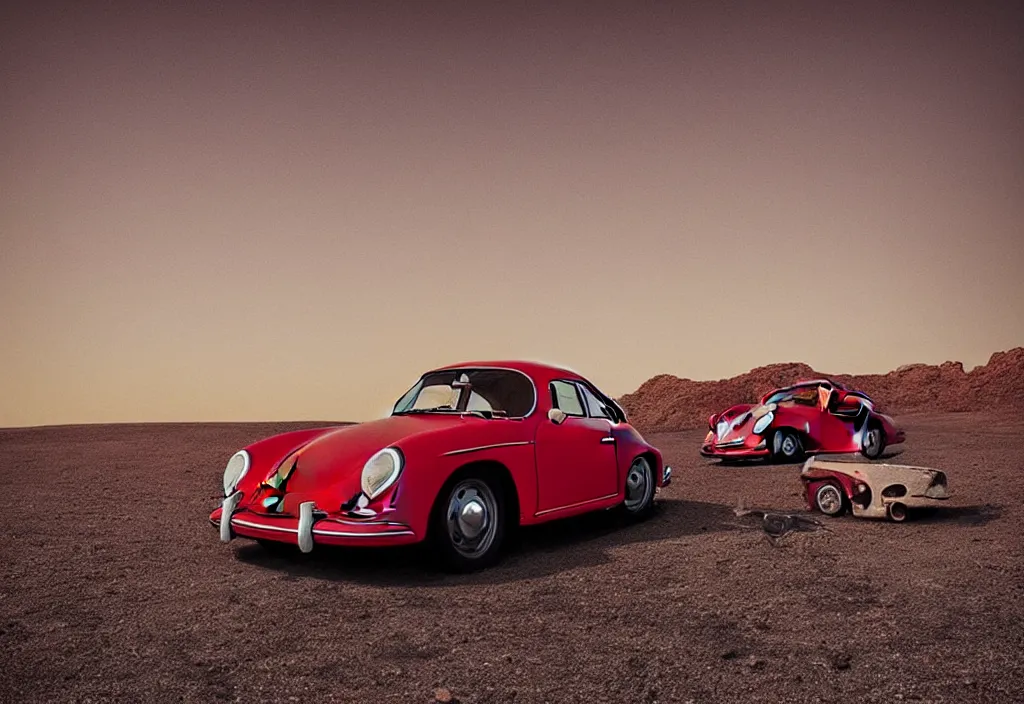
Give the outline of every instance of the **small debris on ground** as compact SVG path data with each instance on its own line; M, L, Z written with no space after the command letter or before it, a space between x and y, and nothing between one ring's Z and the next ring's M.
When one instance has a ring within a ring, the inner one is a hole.
M851 659L852 659L850 655L846 653L841 653L832 658L832 666L837 670L845 670L850 668Z
M743 517L752 516L760 519L761 526L770 542L774 545L793 532L809 532L827 529L822 523L815 519L804 515L774 512L758 509L747 509L741 500L734 512L737 517Z
M753 670L759 670L763 668L765 664L765 661L751 654L747 659L745 664Z
M434 698L434 702L440 704L459 704L458 699L456 699L448 689L444 688L435 689Z

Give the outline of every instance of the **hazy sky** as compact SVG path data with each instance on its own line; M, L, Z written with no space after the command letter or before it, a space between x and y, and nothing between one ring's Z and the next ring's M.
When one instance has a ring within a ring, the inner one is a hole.
M824 371L872 373L912 362L982 364L992 352L1024 344L1024 24L1020 3L738 3L578 4L312 3L137 3L5 4L0 13L0 425L161 420L364 419L383 414L426 368L472 358L531 358L567 363L616 396L660 372L706 380L777 361L804 361Z

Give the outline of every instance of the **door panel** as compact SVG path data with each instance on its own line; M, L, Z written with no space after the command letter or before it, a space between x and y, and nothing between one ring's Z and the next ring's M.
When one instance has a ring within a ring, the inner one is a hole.
M841 451L851 446L851 438L853 434L853 420L839 417L826 410L811 414L815 417L811 420L812 431L822 450Z
M573 416L569 416L559 425L544 419L538 427L535 446L538 477L538 512L549 511L616 494L618 490L616 450L611 433L611 424L608 420Z

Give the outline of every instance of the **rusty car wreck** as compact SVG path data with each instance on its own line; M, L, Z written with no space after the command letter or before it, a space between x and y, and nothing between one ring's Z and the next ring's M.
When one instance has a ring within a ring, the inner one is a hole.
M849 509L853 516L869 518L886 518L898 522L906 520L909 510L936 505L950 497L945 473L936 469L903 465L842 460L838 458L827 460L812 457L805 462L800 475L809 507L828 516L839 516Z

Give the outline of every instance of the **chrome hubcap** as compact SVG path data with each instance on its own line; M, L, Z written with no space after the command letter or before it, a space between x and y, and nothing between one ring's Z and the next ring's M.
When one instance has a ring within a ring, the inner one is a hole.
M626 492L625 505L628 510L634 511L643 506L649 499L649 493L652 489L651 472L649 464L643 459L638 459L631 467L626 479Z
M873 454L876 452L879 444L879 434L877 430L871 430L866 434L864 443L865 449L868 453Z
M486 509L482 503L474 499L463 504L459 510L458 521L458 526L461 533L467 538L472 539L478 537L485 525L486 519Z
M797 447L796 439L790 435L786 435L783 440L781 449L783 453L788 456L795 454Z
M827 514L834 514L839 510L842 500L838 490L832 486L827 486L819 489L818 496L818 504L820 509Z
M453 489L449 499L446 515L448 533L452 544L458 552L468 557L478 557L487 551L494 539L498 523L497 501L490 487L483 480L469 479L458 483Z

